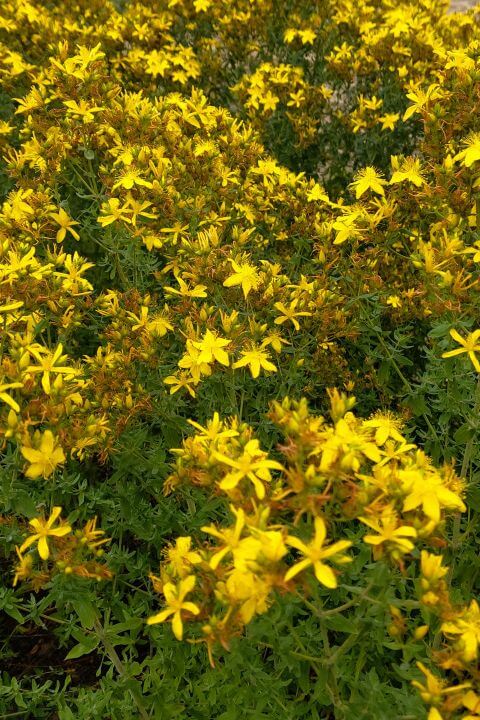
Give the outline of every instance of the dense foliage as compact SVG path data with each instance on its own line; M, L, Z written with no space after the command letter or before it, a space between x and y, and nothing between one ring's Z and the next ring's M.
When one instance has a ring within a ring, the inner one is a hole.
M448 15L445 0L145 0L141 2L4 0L0 7L0 449L1 675L0 716L66 720L153 718L205 719L472 720L480 717L480 634L478 530L480 507L480 280L480 10Z

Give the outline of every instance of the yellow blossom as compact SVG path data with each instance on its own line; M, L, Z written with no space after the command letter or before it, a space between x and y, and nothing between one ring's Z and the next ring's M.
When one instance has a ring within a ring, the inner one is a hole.
M364 542L378 548L385 543L389 549L393 549L402 553L409 552L414 549L414 544L410 538L414 538L418 535L414 527L400 524L396 515L392 508L385 508L379 518L371 517L358 517L362 522L375 531L378 535L366 534L363 538Z
M26 476L34 479L41 476L47 478L54 472L57 467L65 462L65 456L62 447L58 445L51 430L47 430L43 433L37 450L24 444L21 448L21 453L30 464L25 473Z
M466 663L471 662L477 659L480 640L480 608L477 600L472 600L469 606L460 615L455 618L442 624L442 631L448 636L458 637L458 644L459 650Z
M312 312L302 311L298 311L296 310L299 300L295 299L290 304L288 308L281 302L275 302L274 307L282 314L274 320L275 324L280 325L288 321L291 321L296 331L300 330L300 325L297 319L299 317L304 317L311 316Z
M20 407L18 403L7 393L7 390L17 389L23 387L23 383L19 382L13 383L6 383L0 384L0 400L1 400L16 412L20 412Z
M57 213L51 213L51 217L56 221L60 228L57 232L56 237L57 242L61 242L65 239L67 231L77 240L79 240L79 235L73 228L73 226L80 224L76 221L72 220L62 207Z
M191 550L191 546L192 540L190 536L183 536L176 538L175 545L169 548L166 553L168 560L177 576L183 578L189 574L192 565L196 565L202 562L201 555L197 552Z
M274 469L279 470L283 470L282 465L276 461L268 459L267 454L260 449L258 440L250 440L243 449L242 455L234 459L229 457L224 454L214 451L214 458L233 469L220 481L219 486L221 490L230 490L236 487L241 480L248 479L253 484L257 497L262 500L265 496L265 488L263 483L271 481L271 475L270 470Z
M304 559L292 566L287 572L285 576L285 581L289 581L299 573L308 567L313 566L315 575L318 581L327 587L332 589L337 587L337 578L332 568L327 565L323 560L330 559L337 562L344 563L352 560L342 552L353 544L349 541L339 541L325 547L326 531L325 521L320 517L316 517L314 521L315 531L315 535L309 544L306 544L296 537L289 535L286 540L287 544L297 549L304 555Z
M461 347L444 353L442 354L442 358L448 358L456 356L463 353L467 353L476 371L480 373L480 362L476 356L475 352L480 352L480 330L476 330L468 335L464 339L455 329L451 329L450 334L453 339L461 345Z
M242 357L232 365L233 369L248 366L253 378L258 378L261 368L268 372L276 372L277 370L276 366L270 361L270 356L268 352L260 347L253 346L252 349L241 351Z
M413 184L417 187L421 187L425 182L422 172L421 162L418 158L410 157L404 160L398 168L394 172L391 177L390 184L394 184L407 181Z
M229 366L229 357L224 348L230 345L230 341L224 338L218 336L207 329L201 340L192 342L193 347L199 350L198 363L200 364L205 363L209 364L215 360L225 366Z
M236 521L233 528L223 528L220 530L213 525L201 527L202 531L212 536L221 541L222 547L214 553L210 560L210 567L214 570L218 567L219 563L229 554L235 552L241 541L241 537L245 524L245 512L240 508L236 511L232 505L230 508L236 517Z
M454 162L462 161L462 164L467 168L472 166L476 162L480 160L480 133L473 133L464 141L465 149L457 154L454 158Z
M182 611L195 615L200 613L199 607L195 604L184 599L193 590L196 580L195 576L190 575L180 580L177 586L172 583L166 583L163 589L163 593L165 597L167 608L152 616L147 619L147 625L157 624L163 622L168 618L172 616L172 629L177 639L182 641L183 635L183 630Z
M222 283L226 287L232 287L237 285L241 286L245 299L252 289L257 290L260 281L258 272L255 266L247 262L242 263L238 263L231 259L230 262L235 273L231 275Z
M43 518L35 518L28 523L36 532L27 538L19 549L19 553L23 553L26 549L36 542L38 542L38 551L40 556L43 560L47 560L49 556L49 549L47 537L63 537L71 532L71 526L62 522L56 527L52 527L61 514L62 508L55 505L47 521Z
M51 394L51 384L50 377L51 373L74 376L78 373L77 369L66 366L56 364L64 362L68 358L63 353L63 345L60 343L54 351L50 351L42 349L43 355L40 350L33 347L30 348L30 353L38 360L39 366L29 365L26 372L33 374L43 373L41 383L46 394Z
M18 562L15 567L15 571L14 578L12 583L15 588L19 580L24 580L28 578L31 574L33 563L33 558L31 554L26 555L22 555L17 545L15 548L18 558Z
M356 174L355 179L350 185L355 191L355 195L357 200L366 192L370 190L379 195L384 196L384 191L383 186L387 184L380 174L374 168L369 166L361 170Z

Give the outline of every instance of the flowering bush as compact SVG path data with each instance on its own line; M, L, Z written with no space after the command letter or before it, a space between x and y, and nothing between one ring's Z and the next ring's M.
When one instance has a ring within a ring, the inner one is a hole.
M72 718L294 718L472 720L480 717L478 562L480 357L478 220L480 196L480 10L449 14L444 0L306 2L301 0L169 0L138 2L5 0L0 9L0 324L0 556L5 582L0 594L4 639L1 655L1 717Z

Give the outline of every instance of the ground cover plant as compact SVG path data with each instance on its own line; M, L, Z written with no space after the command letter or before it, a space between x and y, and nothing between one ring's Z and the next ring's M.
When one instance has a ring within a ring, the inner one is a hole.
M142 2L5 0L0 7L0 448L1 677L0 716L64 720L155 718L204 719L473 720L480 717L479 411L480 407L480 8L451 14L444 0L146 0Z

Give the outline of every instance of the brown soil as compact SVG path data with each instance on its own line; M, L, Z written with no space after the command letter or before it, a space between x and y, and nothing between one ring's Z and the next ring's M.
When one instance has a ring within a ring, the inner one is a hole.
M64 660L69 648L61 648L52 628L43 629L32 623L16 628L16 622L12 620L10 629L4 626L11 624L7 621L2 628L5 637L10 637L10 657L4 656L0 661L0 672L6 672L11 677L16 677L18 681L23 676L41 675L42 679L56 679L69 674L72 686L94 686L98 681L96 674L102 659L94 652L74 660Z

